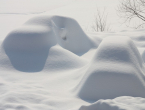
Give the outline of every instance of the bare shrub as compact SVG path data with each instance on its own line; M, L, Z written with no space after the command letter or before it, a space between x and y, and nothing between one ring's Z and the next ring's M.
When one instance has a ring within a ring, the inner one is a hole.
M109 25L107 20L108 14L106 12L106 11L105 7L102 12L101 10L97 8L96 14L95 15L95 19L92 27L93 31L100 32L106 31L110 31L110 23Z

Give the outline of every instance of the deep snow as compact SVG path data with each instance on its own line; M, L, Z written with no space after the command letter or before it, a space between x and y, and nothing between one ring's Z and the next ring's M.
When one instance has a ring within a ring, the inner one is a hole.
M48 15L49 11L41 15L36 12L44 11L44 8L50 9L46 5L40 9L36 6L33 10L30 3L29 10L21 9L23 10L18 10L19 6L12 10L6 10L7 4L2 9L4 15L0 15L1 16L7 19L0 18L0 23L5 22L4 32L0 33L1 37L0 48L0 110L145 110L145 68L144 64L145 60L145 34L144 30L112 32L104 33L88 32L87 30L83 29L80 21L78 22L74 19L66 16L73 16L73 14L69 13L65 16L54 15ZM88 0L69 0L68 2L62 1L64 2L56 4L54 0L54 10L50 11L51 14L54 13L65 15L65 9L71 10L72 8L79 10L80 6L83 2L88 6L87 3L96 3L94 2L88 2ZM14 15L10 16L7 12L14 14L14 12L21 15ZM9 16L15 19L8 21ZM17 21L16 25L14 25L13 21ZM37 13L36 15L32 15L32 12ZM72 3L72 5L65 5L68 3ZM102 0L102 4L106 1ZM59 6L59 8L55 8L55 6ZM62 9L62 13L58 11ZM20 14L29 14L27 15L22 15ZM29 1L24 2L27 4Z

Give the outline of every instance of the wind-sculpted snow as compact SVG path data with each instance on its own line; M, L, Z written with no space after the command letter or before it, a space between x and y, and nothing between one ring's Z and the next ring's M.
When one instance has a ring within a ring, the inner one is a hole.
M133 34L124 32L116 33L85 33L74 19L60 16L48 16L38 16L31 19L18 28L10 32L6 37L2 43L0 50L0 110L72 110L145 110L145 67L144 69L145 55L144 35L143 31L137 32Z
M110 99L121 96L145 97L145 83L144 78L145 80L143 64L141 57L137 49L131 39L124 37L106 37L101 43L96 51L94 57L91 62L90 61L89 67L81 81L78 88L78 96L83 99L89 101L95 101L101 99Z
M84 65L84 61L83 61L77 56L74 54L82 54L86 52L90 49L94 47L95 47L95 43L83 32L78 23L74 20L70 18L68 18L57 16L39 16L31 19L19 28L10 32L3 42L3 46L5 51L9 58L13 66L18 70L26 72L35 72L40 71L44 68L46 61L46 59L49 63L53 63L53 67L50 65L53 69L56 65L61 64L62 65L57 67L59 68L63 66L63 65L70 68L70 64L74 67L79 67ZM51 59L47 59L50 53L52 52L49 52L50 48L57 45L58 45L66 49L68 49L66 50L63 50L64 52L63 58L61 57L60 56L61 62L60 64L58 62L60 61L59 58L55 65L54 64L55 61L50 62ZM66 51L68 50L70 51L74 53L68 54L70 55L69 57L67 53L66 55L65 52L69 53ZM70 62L68 66L66 62ZM77 57L77 60L74 58L73 57ZM72 62L73 64L70 63Z
M102 99L88 106L80 106L82 107L78 110L144 110L145 108L145 99L140 97L134 97L126 96L122 96L124 97L119 97L111 100L111 99L104 100Z
M87 35L86 35L77 22L73 19L65 17L55 16L41 16L32 19L25 23L27 25L39 25L47 27L53 29L53 33L55 33L55 36L52 37L56 38L58 44L64 48L76 54L83 53L87 52L90 48L95 47L96 47L95 41L94 43Z
M42 70L45 64L45 62L48 56L49 48L54 45L56 44L56 42L53 36L54 36L52 32L47 28L38 26L23 26L23 27L16 30L15 30L8 35L3 43L3 45L4 49L10 60L12 64L17 70L31 72L29 71L36 72Z

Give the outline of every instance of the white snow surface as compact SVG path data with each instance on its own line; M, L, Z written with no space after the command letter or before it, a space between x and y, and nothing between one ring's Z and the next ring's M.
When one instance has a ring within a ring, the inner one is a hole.
M82 23L88 20L90 16L86 16L86 20L78 16L79 12L73 17L73 13L75 9L80 10L84 8L83 3L89 8L88 3L94 4L95 0L88 2L88 0L62 0L62 2L56 2L56 0L52 1L47 5L45 0L41 1L37 0L37 5L31 6L36 2L32 0L24 2L24 6L19 0L9 1L7 5L5 0L1 0L0 3L3 3L0 14L0 28L2 31L0 35L0 110L145 110L145 35L145 29L139 30L102 33L84 31ZM99 2L100 6L106 2L103 0ZM8 10L7 8L13 3L18 3L12 5ZM43 4L45 4L44 7L37 8ZM66 8L70 11L71 13L66 12ZM20 11L21 4L23 6ZM28 5L28 9L24 8ZM113 0L110 1L115 4Z

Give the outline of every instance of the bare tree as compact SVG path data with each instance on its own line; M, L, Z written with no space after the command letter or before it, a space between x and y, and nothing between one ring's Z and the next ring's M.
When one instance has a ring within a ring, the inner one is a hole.
M92 28L94 31L98 32L109 31L110 30L110 26L107 21L107 18L108 14L106 12L105 7L104 9L101 13L101 9L100 11L97 7L97 9L94 22Z
M126 22L129 23L130 26L131 20L132 22L135 18L136 19L141 22L137 24L134 28L138 29L139 28L143 28L145 24L145 0L121 0L120 4L117 9L119 17L125 18L124 19L125 24Z

